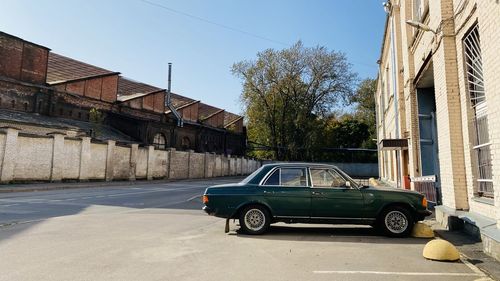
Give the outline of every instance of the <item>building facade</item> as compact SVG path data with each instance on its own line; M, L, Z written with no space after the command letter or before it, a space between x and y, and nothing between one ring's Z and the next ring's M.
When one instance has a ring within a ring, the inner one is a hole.
M158 149L176 148L178 150L193 150L197 152L211 152L221 154L244 155L246 148L246 133L242 117L174 93L167 95L167 90L159 88L124 77L119 72L111 71L52 52L47 48L8 34L0 32L0 126L10 126L18 128L25 133L45 135L54 131L80 136L85 135L100 140L112 139L121 142L138 143L144 145L153 145Z
M482 239L490 239L499 233L500 225L500 121L500 65L500 57L497 52L500 47L500 2L492 0L393 0L385 4L387 15L381 53L376 97L380 172L381 179L396 186L426 192L439 206L436 210L438 219L447 225L446 219L450 217L466 217L480 228ZM496 252L487 250L499 259L500 246Z

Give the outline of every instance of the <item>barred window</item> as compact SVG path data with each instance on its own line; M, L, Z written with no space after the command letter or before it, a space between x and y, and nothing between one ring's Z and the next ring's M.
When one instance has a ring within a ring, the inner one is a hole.
M166 149L166 139L164 135L160 133L159 133L155 135L153 140L153 144L156 149Z
M190 148L191 146L191 142L189 138L190 137L183 137L181 141L181 145L182 149L184 149L185 150Z
M478 196L493 197L493 191L492 170L489 135L487 113L487 106L485 96L480 40L478 25L477 24L463 37L463 42L465 61L467 89L473 113L473 117L471 121L471 127L474 131L473 148L473 153L476 159L477 187L476 193Z

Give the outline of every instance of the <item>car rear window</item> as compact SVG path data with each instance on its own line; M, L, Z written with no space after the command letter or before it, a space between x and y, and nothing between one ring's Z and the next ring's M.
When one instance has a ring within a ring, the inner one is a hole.
M280 183L280 169L277 169L269 176L264 185L279 185Z

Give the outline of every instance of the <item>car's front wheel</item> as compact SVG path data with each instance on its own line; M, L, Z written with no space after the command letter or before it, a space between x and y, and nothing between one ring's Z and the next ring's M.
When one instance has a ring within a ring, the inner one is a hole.
M270 216L268 211L265 207L258 205L252 205L244 208L240 214L239 218L240 226L243 231L248 234L255 235L262 234L268 230L270 223Z
M405 208L397 206L386 208L379 219L379 227L383 230L386 235L393 237L405 237L409 235L413 227L414 223L413 218L410 212Z

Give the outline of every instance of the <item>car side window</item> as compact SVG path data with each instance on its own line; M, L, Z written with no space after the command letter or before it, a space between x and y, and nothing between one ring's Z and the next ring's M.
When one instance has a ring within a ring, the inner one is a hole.
M326 169L316 168L314 169L310 169L313 186L318 188L333 187L345 187L346 180L342 177L335 171L330 169Z
M279 185L280 183L280 169L276 169L268 178L264 184L265 185Z
M281 186L298 186L296 187L303 186L307 186L306 168L281 168Z

